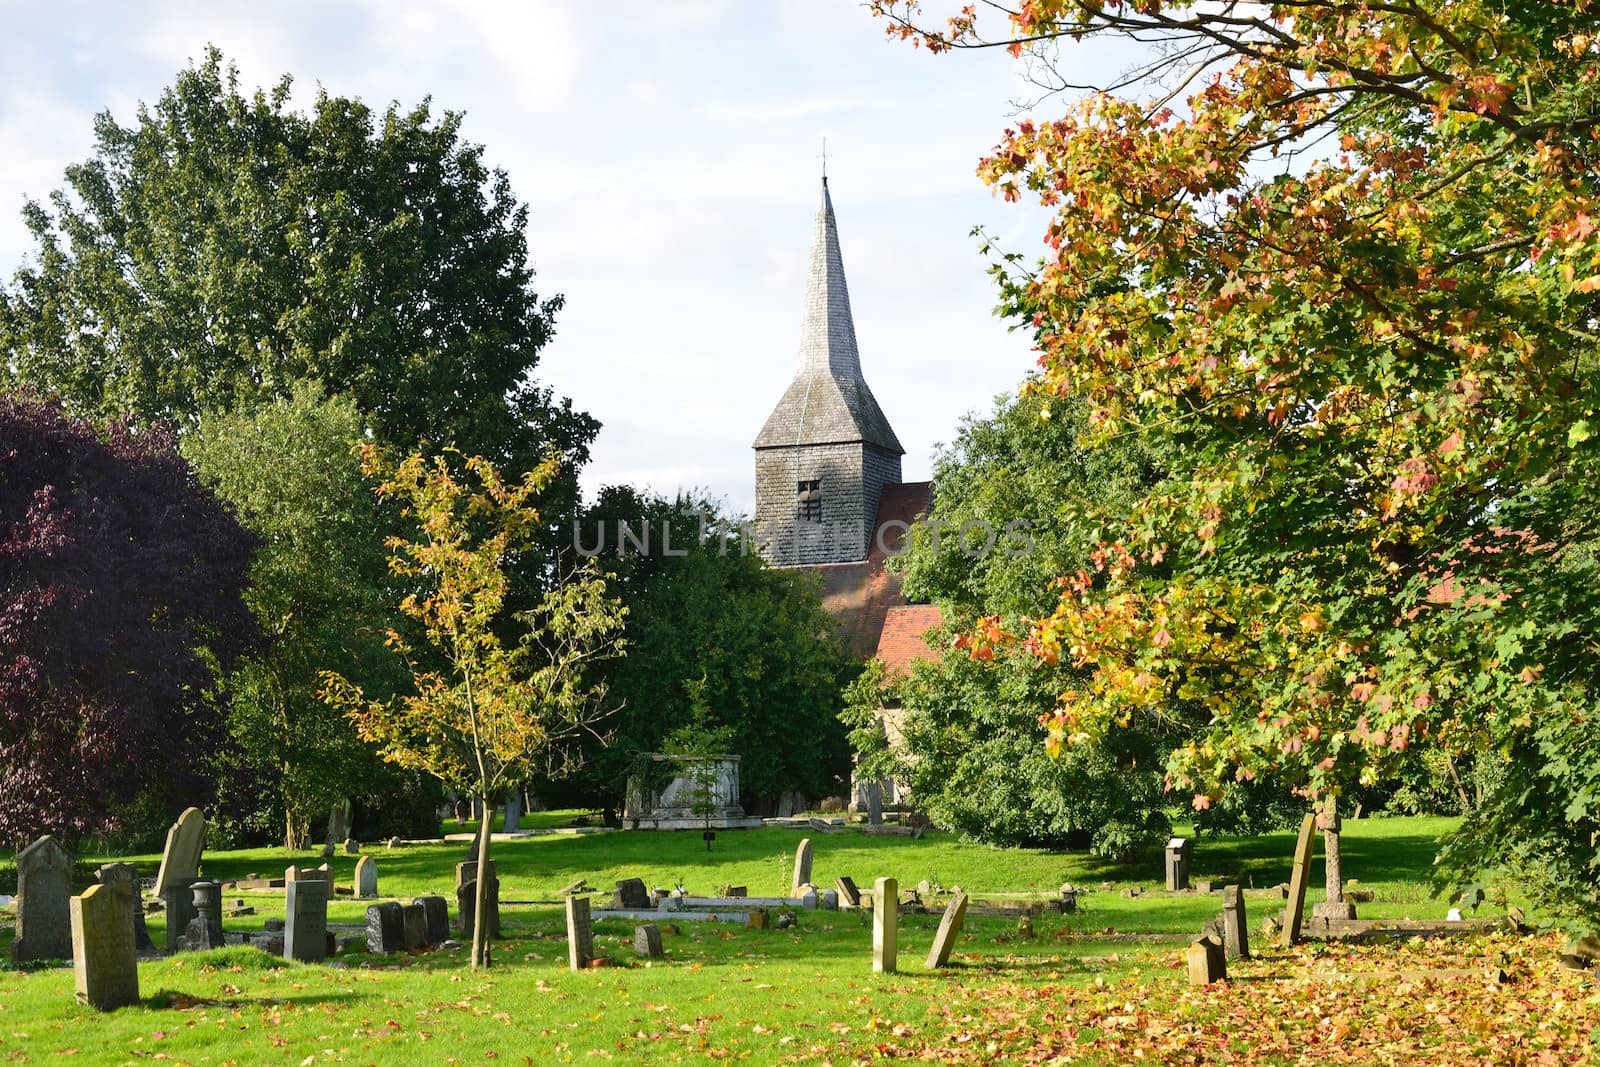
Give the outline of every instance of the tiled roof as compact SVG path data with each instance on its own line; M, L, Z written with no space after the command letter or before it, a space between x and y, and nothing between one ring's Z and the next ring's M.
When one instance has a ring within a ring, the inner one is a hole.
M938 660L942 651L928 645L923 636L927 631L943 624L939 607L929 604L907 604L888 608L877 645L876 656L894 673L904 672L912 662L919 660Z

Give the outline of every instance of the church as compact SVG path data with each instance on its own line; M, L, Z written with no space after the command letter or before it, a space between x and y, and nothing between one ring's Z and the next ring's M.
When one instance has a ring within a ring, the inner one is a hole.
M806 569L820 576L823 602L853 657L882 659L892 671L934 654L921 635L941 622L934 605L909 603L903 595L899 577L886 569L883 561L900 550L911 524L931 509L931 483L902 481L903 447L863 375L831 196L824 175L815 226L796 374L755 438L756 531L763 555L771 565Z

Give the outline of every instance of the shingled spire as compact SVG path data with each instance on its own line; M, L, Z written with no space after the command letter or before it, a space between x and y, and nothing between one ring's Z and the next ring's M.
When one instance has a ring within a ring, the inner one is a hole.
M757 521L771 562L786 565L864 561L883 485L898 483L904 450L863 377L831 197L824 175L821 202L816 217L797 373L755 440L757 476Z

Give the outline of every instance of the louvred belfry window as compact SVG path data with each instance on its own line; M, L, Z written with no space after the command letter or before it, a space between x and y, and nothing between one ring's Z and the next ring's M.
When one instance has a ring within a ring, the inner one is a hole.
M805 521L820 523L822 518L822 499L820 480L800 480L797 484L797 517Z

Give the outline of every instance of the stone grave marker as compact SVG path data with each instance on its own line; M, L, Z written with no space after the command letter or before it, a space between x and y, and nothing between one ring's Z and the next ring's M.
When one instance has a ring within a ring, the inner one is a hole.
M594 957L592 924L589 898L574 895L566 899L566 915L570 970L577 971L587 968Z
M764 907L756 907L749 912L746 921L747 929L768 929L770 917L768 909Z
M356 865L354 883L355 894L358 898L367 899L376 898L378 894L378 873L376 861L370 856L361 856Z
M136 867L131 863L118 862L101 865L97 870L97 880L129 898L135 948L137 952L153 950L154 946L147 929Z
M848 907L855 908L861 906L861 894L859 889L850 877L845 876L837 879L836 884L840 902Z
M207 880L195 880L190 889L194 912L184 932L182 939L183 947L189 951L203 951L224 947L225 943L221 917L221 887L218 882Z
M633 944L634 950L637 956L650 959L658 959L663 957L661 930L653 924L647 924L636 927Z
M402 906L402 938L405 947L408 951L425 947L429 943L428 934L426 909L424 905L414 902Z
M947 965L954 945L961 933L969 899L965 893L957 892L945 910L925 963L925 968L929 970L941 969Z
M1187 839L1179 837L1172 837L1165 848L1166 870L1166 887L1168 891L1182 891L1189 888L1189 866L1192 843Z
M70 952L74 967L75 996L78 1001L102 1012L139 1002L137 962L132 922L128 912L131 905L130 897L103 883L92 886L82 895L69 899Z
M343 850L345 855L358 855L360 852L360 843L352 838L346 838L343 843Z
M329 897L329 886L320 879L301 879L285 884L286 915L284 929L284 954L286 958L311 963L322 962L326 957L327 912Z
M18 854L16 862L18 885L15 903L15 939L12 946L12 958L16 961L63 959L71 957L73 950L71 915L73 856L52 836L46 834Z
M1224 888L1223 924L1226 955L1231 958L1249 958L1248 931L1244 896L1239 886L1233 885Z
M631 878L616 882L613 897L613 909L618 910L647 910L651 907L649 894L643 879Z
M839 895L837 891L832 889L827 889L820 892L818 900L819 907L823 910L837 911L839 908Z
M166 922L166 951L170 954L186 950L185 937L189 926L196 914L193 902L192 886L170 886L163 896L164 910Z
M402 951L404 947L404 936L402 907L398 902L386 901L368 906L366 912L367 936L367 952L375 954L389 955Z
M880 782L874 781L867 785L868 817L868 824L874 826L882 825L883 821L882 800L882 790Z
M1283 947L1290 947L1298 940L1303 922L1305 900L1313 853L1316 829L1315 815L1307 814L1303 819L1295 850L1293 866L1280 942Z
M812 875L813 855L813 846L810 838L803 838L797 847L794 863L790 896L799 896L801 887L810 884Z
M467 861L456 865L458 914L463 938L470 938L475 927L477 861ZM495 860L489 860L488 912L487 927L489 937L498 939L501 935L499 908L499 886Z
M875 881L873 917L873 957L872 968L875 973L894 973L897 968L898 903L899 897L897 880L893 878L880 878Z
M186 893L199 875L199 866L204 846L206 825L203 814L198 808L190 807L182 812L168 833L154 888L155 894L164 898L171 889L180 886Z
M431 895L413 899L413 903L422 906L425 919L426 937L429 944L438 945L449 939L449 922L447 901L441 896Z
M1193 941L1187 951L1188 978L1190 985L1206 985L1226 979L1226 963L1223 943L1213 935L1207 935Z

